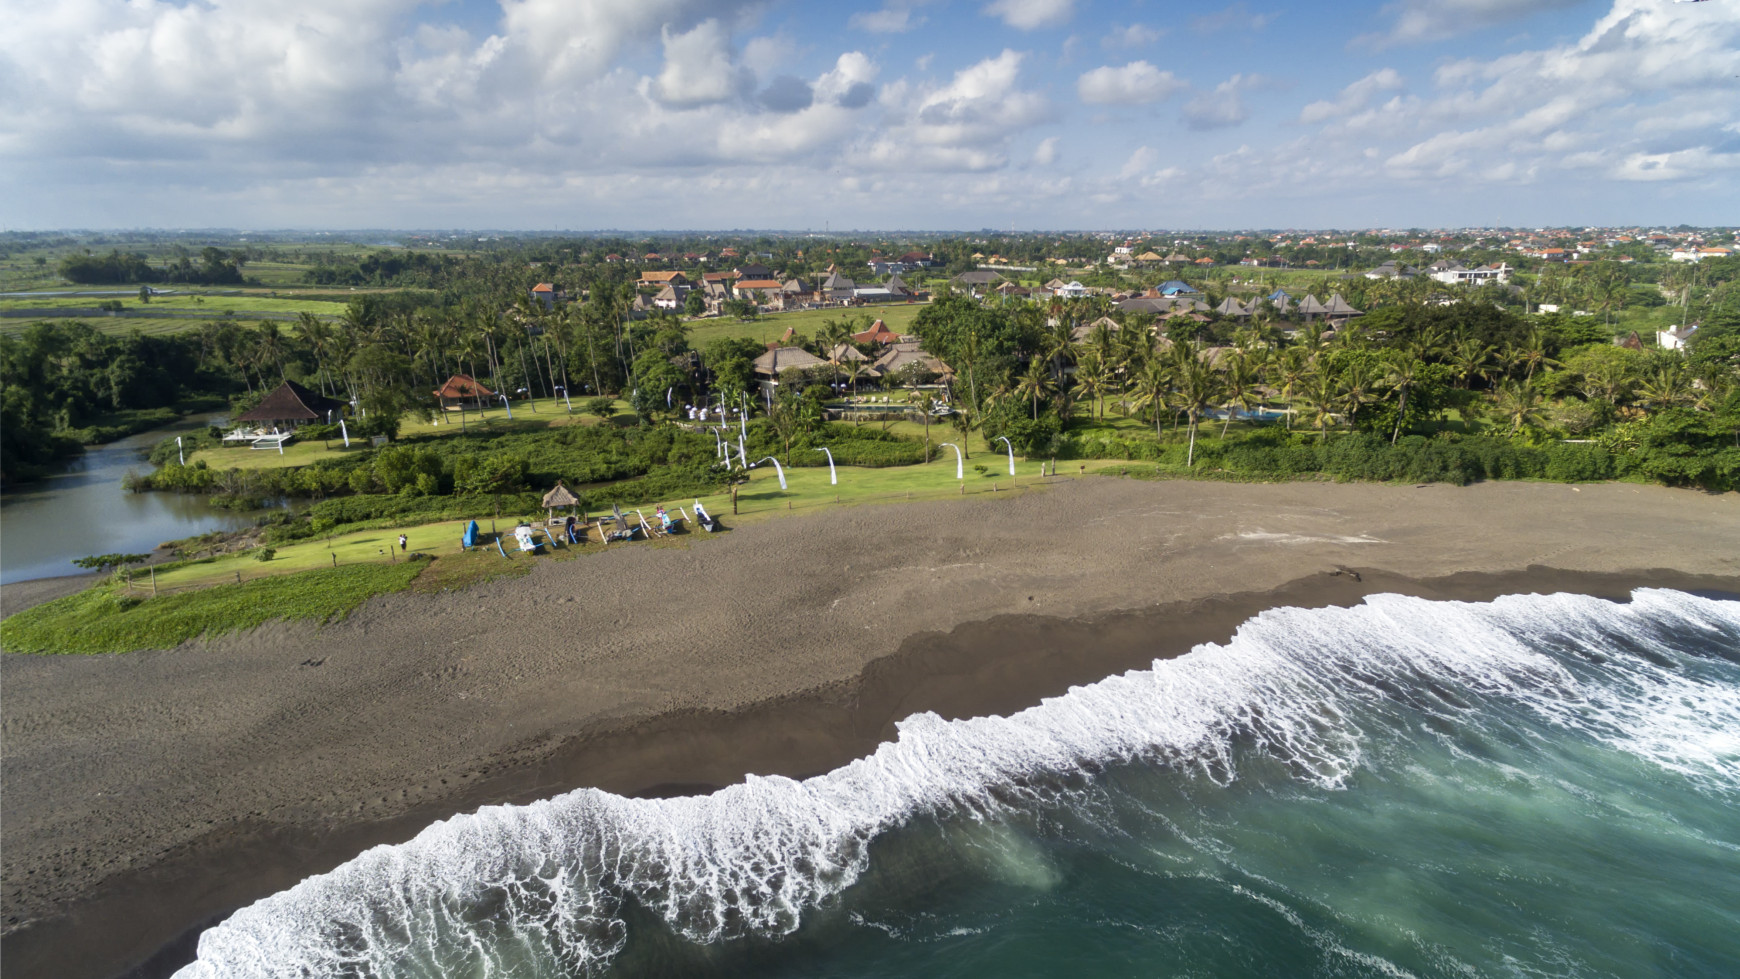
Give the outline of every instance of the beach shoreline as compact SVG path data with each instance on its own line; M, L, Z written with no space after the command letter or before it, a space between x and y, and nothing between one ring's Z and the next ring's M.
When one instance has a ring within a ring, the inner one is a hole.
M733 783L746 774L812 776L873 751L900 719L930 709L948 718L1009 713L1081 685L1230 637L1242 622L1271 607L1349 605L1377 592L1480 602L1511 593L1571 591L1623 600L1637 586L1740 592L1740 508L1733 499L1650 487L1499 484L1490 487L1234 486L1095 479L1002 501L878 506L757 524L686 548L635 548L540 567L532 576L448 596L386 596L325 631L286 625L180 650L112 657L6 657L6 962L21 975L113 976L156 956L144 974L161 974L188 957L198 928L376 844L405 840L435 820L493 803L523 803L587 785L631 795L687 794ZM638 587L669 597L669 582L684 569L682 600L651 616L625 605ZM123 798L68 826L53 817L75 799ZM573 636L561 614L579 603L598 628ZM747 581L771 594L748 610L736 606ZM193 757L163 758L175 742ZM880 523L895 527L866 545Z

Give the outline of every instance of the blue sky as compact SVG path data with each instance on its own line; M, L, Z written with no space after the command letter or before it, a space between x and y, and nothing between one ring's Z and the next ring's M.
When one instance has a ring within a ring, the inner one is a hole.
M0 43L0 224L9 229L63 227L733 228L1022 229L1739 223L1740 213L1740 0L1398 0L1394 2L1185 4L1144 0L894 0L820 5L776 0L210 0L10 0Z

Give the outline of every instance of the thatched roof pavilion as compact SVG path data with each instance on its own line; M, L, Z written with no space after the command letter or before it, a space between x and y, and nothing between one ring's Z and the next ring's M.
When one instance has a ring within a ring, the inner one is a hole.
M347 403L315 393L295 382L285 380L279 387L268 394L257 407L237 417L236 422L268 423L290 427L316 421L326 421L330 413L340 412Z
M776 378L787 369L825 366L826 362L799 347L774 347L753 362L754 372L772 378Z
M549 521L555 521L554 510L558 508L571 508L579 506L582 501L566 487L563 481L559 480L555 486L545 494L542 500L542 505L546 507Z

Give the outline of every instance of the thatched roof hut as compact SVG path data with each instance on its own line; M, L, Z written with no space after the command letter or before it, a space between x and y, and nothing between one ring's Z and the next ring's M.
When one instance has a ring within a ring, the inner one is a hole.
M772 378L776 378L787 369L825 366L826 362L799 347L780 346L771 349L753 362L753 368L756 373Z
M559 480L555 486L543 496L542 505L546 507L549 520L554 521L554 510L558 508L570 508L579 506L582 501L566 487L563 481Z
M239 416L237 422L271 423L288 427L315 421L326 421L330 413L339 412L346 406L344 402L315 393L295 382L285 380L278 388L267 394L257 407Z
M849 362L867 362L872 360L850 343L839 343L830 351L829 362L843 364Z

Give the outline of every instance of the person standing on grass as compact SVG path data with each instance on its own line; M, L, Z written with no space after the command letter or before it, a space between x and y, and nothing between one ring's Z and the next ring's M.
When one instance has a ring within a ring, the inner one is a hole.
M398 538L398 543L402 553L406 550L408 539L406 534L401 533Z

